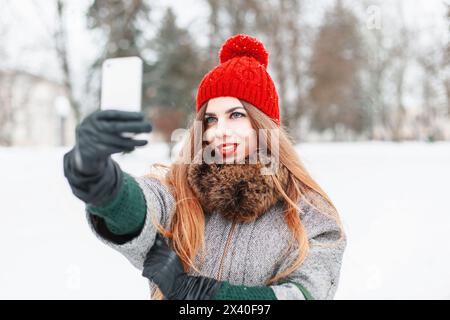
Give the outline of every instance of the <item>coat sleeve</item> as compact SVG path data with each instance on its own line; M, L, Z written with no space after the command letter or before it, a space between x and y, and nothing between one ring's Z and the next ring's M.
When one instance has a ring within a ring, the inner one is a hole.
M310 249L303 263L294 271L276 285L272 287L278 299L304 299L327 300L333 299L338 287L343 256L346 246L347 240L344 232L334 218L324 215L334 209L322 198L315 196L315 202L305 201L300 202L301 211L300 216L307 233ZM278 272L283 271L293 264L296 255L290 254L287 259L283 260Z
M152 178L143 176L134 178L143 192L146 204L146 208L145 221L143 227L137 233L129 235L117 235L110 232L102 218L96 215L91 214L86 206L85 212L89 226L97 238L105 244L125 256L137 269L142 270L145 257L147 253L153 245L156 236L157 228L152 222L152 218L159 222L164 228L168 228L175 209L175 201L173 195L166 185L165 185L156 178Z

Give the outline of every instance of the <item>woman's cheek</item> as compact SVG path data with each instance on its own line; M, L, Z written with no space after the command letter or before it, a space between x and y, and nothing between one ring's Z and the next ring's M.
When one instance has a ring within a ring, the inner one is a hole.
M214 134L212 128L208 128L210 129L206 129L203 134L203 141L205 141L209 143L211 143L213 139Z

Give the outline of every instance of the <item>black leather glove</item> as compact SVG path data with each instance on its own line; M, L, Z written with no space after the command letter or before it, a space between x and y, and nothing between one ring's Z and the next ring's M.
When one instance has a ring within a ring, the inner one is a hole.
M136 146L142 146L148 143L146 140L138 140L122 137L121 134L125 132L139 133L152 131L151 124L143 120L145 115L141 112L130 112L115 110L103 110L94 112L84 119L76 129L76 144L74 149L75 163L77 170L87 175L99 174L105 169L106 163L112 154L125 151L130 152L134 150Z
M122 137L120 133L127 132L141 133L153 131L151 124L145 121L143 113L114 110L104 110L94 112L85 118L76 128L76 145L64 155L64 175L68 180L73 193L85 203L100 206L106 203L113 198L120 187L123 174L118 164L111 158L111 154L125 151L132 152L136 146L144 146L148 141Z
M182 263L176 252L171 249L167 244L163 236L158 233L154 244L148 253L145 260L142 275L156 283L164 295L168 300L206 300L213 299L222 284L223 283L212 278L190 276L185 273L183 269Z

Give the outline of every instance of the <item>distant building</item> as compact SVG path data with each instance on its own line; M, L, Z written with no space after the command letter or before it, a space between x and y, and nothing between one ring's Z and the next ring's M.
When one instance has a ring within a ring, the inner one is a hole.
M10 70L0 72L0 145L7 146L65 146L74 144L76 121L65 94L64 87L57 82L22 71Z

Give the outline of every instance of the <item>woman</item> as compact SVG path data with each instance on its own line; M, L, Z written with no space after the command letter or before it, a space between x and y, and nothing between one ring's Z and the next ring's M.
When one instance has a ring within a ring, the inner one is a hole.
M87 117L77 129L77 144L64 158L65 173L75 195L87 203L86 212L90 227L99 239L128 258L149 280L151 299L332 299L337 289L342 259L346 244L346 238L337 212L330 199L308 173L299 159L289 137L281 126L277 93L271 77L267 72L268 54L261 41L246 35L237 35L224 42L219 55L221 63L203 77L197 92L196 116L179 156L171 166L154 165L155 172L142 177L134 177L122 171L117 163L111 159L110 154L126 150L131 151L147 142L120 137L120 132L151 132L151 125L143 120L142 114L113 111L99 111Z

